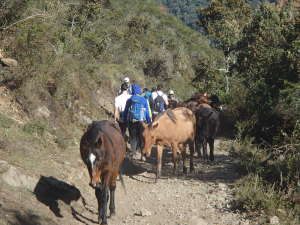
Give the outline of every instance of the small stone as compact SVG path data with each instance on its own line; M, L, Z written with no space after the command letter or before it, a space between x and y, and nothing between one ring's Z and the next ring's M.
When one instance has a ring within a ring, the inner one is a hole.
M280 222L278 217L276 216L274 216L270 218L270 224L279 224L279 222Z
M149 210L145 209L142 209L138 212L134 214L137 216L143 216L141 217L151 216L152 214Z

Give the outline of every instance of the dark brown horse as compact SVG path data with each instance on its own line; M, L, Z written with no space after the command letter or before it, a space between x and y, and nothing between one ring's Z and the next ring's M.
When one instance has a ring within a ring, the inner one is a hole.
M118 124L113 121L103 120L105 121L95 121L89 126L87 130L81 138L80 147L81 158L86 165L90 176L90 186L94 188L96 197L98 201L99 224L103 225L107 225L107 203L109 198L110 200L109 207L111 216L115 214L115 198L116 180L119 173L120 167L124 159L126 149L126 145L119 127ZM122 178L120 173L120 178L123 185ZM110 189L110 195L108 192Z
M217 106L216 102L214 99L218 97L210 95L206 93L202 94L200 93L196 93L189 99L183 102L178 103L175 107L181 107L181 106L189 108L195 115L197 123L195 140L196 146L196 150L200 158L201 154L200 149L202 146L203 152L203 157L206 161L208 159L207 150L207 144L209 144L210 151L210 155L209 159L213 161L214 159L214 140L218 131L220 122L219 121L219 113L213 106Z
M196 145L196 149L199 157L201 155L200 150L201 146L202 147L203 153L202 158L203 156L204 160L208 160L207 148L207 144L209 144L210 152L209 158L212 162L214 159L214 141L216 137L219 127L220 123L219 116L219 112L215 109L209 105L205 104L201 104L195 115L197 120L196 137L195 141Z
M205 103L206 104L210 104L210 102L209 95L206 93L203 94L197 93L192 96L192 97L187 100L183 102L178 102L177 104L173 104L172 107L172 108L183 107L189 108L193 113L196 113L199 108L201 104Z

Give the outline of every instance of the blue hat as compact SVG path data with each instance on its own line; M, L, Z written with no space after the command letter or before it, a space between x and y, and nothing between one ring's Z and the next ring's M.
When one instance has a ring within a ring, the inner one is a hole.
M133 84L132 87L132 94L135 95L141 94L142 92L139 84Z

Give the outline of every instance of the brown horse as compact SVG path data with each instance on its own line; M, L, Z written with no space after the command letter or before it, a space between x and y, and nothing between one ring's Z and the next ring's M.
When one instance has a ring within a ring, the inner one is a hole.
M184 107L188 108L194 113L196 113L199 108L201 104L210 104L211 100L210 102L209 95L206 93L203 94L197 93L192 96L192 97L187 100L183 102L179 102L175 105L176 104L172 105L172 108Z
M208 159L207 150L207 144L209 144L210 152L210 160L214 161L214 140L216 136L220 124L219 119L219 112L212 106L217 106L212 99L216 97L206 93L202 94L200 93L196 93L189 99L183 102L178 103L176 107L183 106L188 108L195 114L197 122L195 144L196 142L196 150L200 158L201 154L200 149L202 146L203 153L203 157L206 161Z
M195 115L197 120L196 137L195 141L196 145L196 149L199 157L200 155L201 157L200 149L202 146L203 154L203 158L208 161L207 148L207 144L209 144L210 151L210 155L209 158L212 162L214 159L214 141L216 137L219 128L220 122L219 117L219 113L217 110L206 104L201 104Z
M90 176L90 186L94 188L96 197L98 202L99 224L103 225L107 224L107 203L109 198L110 200L109 207L111 216L115 214L115 199L116 179L119 174L120 166L124 159L126 149L126 145L119 127L118 124L113 121L103 120L105 121L95 121L89 126L87 130L81 138L80 147L81 158L86 165ZM120 178L123 185L123 181L120 173ZM108 193L108 189L110 190L110 194Z
M187 174L187 169L185 164L186 154L186 148L189 144L190 154L190 170L193 171L194 169L193 161L194 147L194 139L196 132L196 120L194 115L191 110L183 107L171 110L170 109L158 115L154 122L148 125L143 124L142 135L143 144L142 153L149 157L150 155L152 146L155 144L157 145L157 162L156 179L161 175L161 166L163 149L164 145L172 148L174 168L173 172L176 172L177 159L178 160L177 154L181 153L183 161L183 172Z

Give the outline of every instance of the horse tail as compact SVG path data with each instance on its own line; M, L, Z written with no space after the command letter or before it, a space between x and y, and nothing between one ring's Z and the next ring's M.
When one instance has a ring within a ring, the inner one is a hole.
M172 110L167 110L166 113L171 120L175 123L176 123L176 119L177 120L175 116L175 115Z
M119 176L121 183L122 186L124 190L125 194L127 194L125 183L122 175L122 169L120 169L119 172Z

